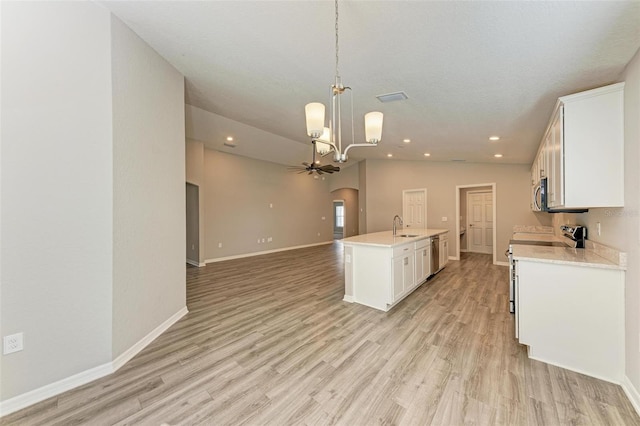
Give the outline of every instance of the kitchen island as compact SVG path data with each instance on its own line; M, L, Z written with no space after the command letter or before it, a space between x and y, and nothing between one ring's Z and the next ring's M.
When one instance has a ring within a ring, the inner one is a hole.
M357 303L381 310L387 311L411 293L431 275L438 271L431 268L431 246L432 238L438 235L446 241L448 229L430 229L400 229L395 236L392 231L386 231L356 236L344 239L345 289L344 301ZM445 250L444 257L449 257Z

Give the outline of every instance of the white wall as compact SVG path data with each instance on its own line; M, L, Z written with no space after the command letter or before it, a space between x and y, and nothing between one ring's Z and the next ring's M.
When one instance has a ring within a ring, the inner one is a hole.
M170 317L186 306L185 262L184 249L186 244L185 215L185 144L184 79L180 73L119 20L112 16L113 124L113 186L114 190L113 211L114 226L113 241L113 357L117 357Z
M441 228L448 229L451 235L455 235L457 218L455 202L457 185L466 185L496 183L497 226L496 257L497 261L507 261L503 254L507 250L512 231L512 226L516 224L535 225L549 225L551 219L546 215L536 215L530 209L530 165L498 165L479 163L462 164L458 163L418 161L368 160L364 163L366 170L366 229L368 233L391 229L394 214L402 214L402 190L406 189L427 188L427 227L432 228ZM449 244L449 256L455 256L455 244ZM447 222L442 221L442 217L447 217Z
M2 2L2 39L1 92L2 183L1 300L0 335L24 332L24 351L1 357L2 372L0 400L4 400L102 364L111 360L112 203L111 50L109 12L91 3L49 2Z
M2 2L1 23L2 38L1 91L2 186L0 335L24 332L24 350L1 357L0 406L4 414L111 372L118 355L141 349L139 342L160 325L164 325L185 307L185 285L184 88L182 76L104 8L92 2Z

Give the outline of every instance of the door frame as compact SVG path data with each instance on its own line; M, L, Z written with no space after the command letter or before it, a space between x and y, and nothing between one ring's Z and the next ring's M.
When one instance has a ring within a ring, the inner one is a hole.
M497 214L496 203L497 197L496 182L491 183L474 184L462 185L457 185L455 190L456 204L456 235L455 239L456 249L456 255L454 260L460 260L460 194L462 189L485 187L491 187L493 203L492 210L493 208L493 236L492 234L493 242L492 250L493 260L493 264L497 266L497 251L496 247L497 225Z
M466 201L465 199L467 210L466 208L467 219L466 224L467 222L467 233L469 230L469 215L470 211L469 206L469 196L472 194L487 194L492 193L492 191L488 189L484 189L486 190L482 190L468 191L466 194ZM469 239L467 239L467 247L466 251L476 253L482 253L480 252L474 252L469 250L469 245L468 243ZM495 224L496 223L492 222L492 227L495 228ZM481 254L485 254L487 253L483 253ZM467 235L469 235L468 232ZM495 204L494 207L495 209Z
M402 190L402 216L404 222L405 213L404 209L405 205L405 197L406 193L413 192L422 192L424 195L424 199L423 220L424 228L421 229L427 229L427 188L416 188L414 189L408 189ZM403 223L403 229L405 226L403 221Z

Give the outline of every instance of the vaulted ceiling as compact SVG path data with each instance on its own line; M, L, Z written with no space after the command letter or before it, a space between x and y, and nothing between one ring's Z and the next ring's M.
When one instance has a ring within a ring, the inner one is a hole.
M363 113L377 109L385 114L383 138L377 148L356 148L349 152L352 160L388 158L427 161L465 160L469 162L531 163L557 97L619 81L621 72L640 46L640 2L568 2L340 1L340 69L343 82L354 89L355 140L364 139ZM234 151L223 146L225 136L232 135L244 154L290 165L300 160L286 152L300 152L300 144L311 146L305 128L304 105L315 100L327 104L334 73L334 3L330 1L122 1L102 3L186 76L186 103L218 115L215 132L209 132L204 141L209 148ZM374 96L397 91L407 92L408 100L381 104ZM491 135L500 135L499 142L488 141ZM264 131L256 138L255 129Z

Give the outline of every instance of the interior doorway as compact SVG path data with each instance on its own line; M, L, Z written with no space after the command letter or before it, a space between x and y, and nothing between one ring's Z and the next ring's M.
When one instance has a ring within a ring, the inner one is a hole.
M199 236L199 186L190 183L186 183L186 262L191 265L195 266L199 266L200 253L199 250L200 241Z
M493 264L497 264L496 241L497 224L496 201L496 183L483 183L481 184L459 185L456 188L456 230L455 246L456 244L455 259L460 260L460 251L472 251L492 254ZM466 201L469 197L471 202Z
M345 224L346 212L344 200L333 200L333 237L335 239L343 239L345 235Z
M460 243L466 242L466 250L469 252L492 254L493 238L493 200L492 202L493 195L491 190L485 191L466 191L466 239ZM460 214L464 219L464 215Z

